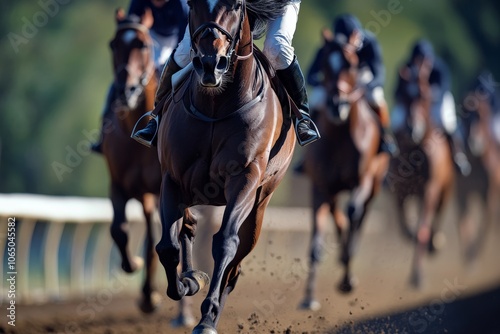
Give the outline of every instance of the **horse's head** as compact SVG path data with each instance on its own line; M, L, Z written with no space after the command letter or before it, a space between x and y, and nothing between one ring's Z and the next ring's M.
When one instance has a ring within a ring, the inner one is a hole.
M242 37L243 26L246 20L246 9L245 0L189 0L188 3L190 8L189 23L189 27L191 34L192 56L192 60L195 70L199 77L199 81L202 86L209 89L218 88L223 84L225 75L228 71L232 63L239 57L236 53L240 41Z
M112 52L114 75L114 85L118 103L126 109L132 110L136 108L147 84L154 75L155 71L153 57L152 40L149 34L149 29L152 25L153 21L152 15L150 11L146 11L144 15L140 18L134 16L126 17L122 9L118 9L116 13L116 19L117 27L115 35L110 44Z
M361 98L363 94L363 90L357 86L358 76L358 69L359 59L356 53L356 49L349 44L341 44L335 40L331 40L325 46L325 51L323 61L322 69L324 76L324 81L323 83L330 98L327 102L329 119L336 123L341 123L346 121L349 117L352 104Z
M430 114L431 92L429 81L429 77L432 66L429 62L424 61L412 66L404 65L399 71L397 94L397 98L402 104L403 108L406 113L405 117L407 130L411 135L414 142L419 144L427 131Z

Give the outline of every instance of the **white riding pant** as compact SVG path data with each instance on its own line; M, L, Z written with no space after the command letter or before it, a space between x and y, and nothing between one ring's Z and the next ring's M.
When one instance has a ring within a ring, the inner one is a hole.
M263 52L276 70L286 69L292 62L295 56L292 41L296 28L300 6L300 0L296 0L290 2L285 8L284 15L268 23L268 31L265 38ZM181 67L186 67L191 61L191 46L190 33L188 24L183 38L179 44L174 54L174 61Z
M431 121L439 127L444 129L449 134L453 134L457 129L457 119L455 105L453 95L449 91L444 94L443 99L432 104L431 109ZM404 125L407 115L407 111L401 103L397 103L393 109L391 115L391 124L394 131L401 129Z
M161 72L166 62L175 48L177 44L177 35L166 37L158 34L151 30L150 32L153 42L153 57L156 69Z

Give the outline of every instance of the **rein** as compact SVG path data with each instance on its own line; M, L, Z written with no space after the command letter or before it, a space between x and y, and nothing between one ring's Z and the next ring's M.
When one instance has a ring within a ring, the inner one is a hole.
M253 47L251 47L250 53L246 55L238 55L235 49L240 40L246 14L246 4L245 0L242 0L239 21L239 28L234 36L216 22L207 22L198 27L190 37L191 41L194 41L200 34L202 38L211 32L214 35L216 39L219 38L219 34L215 31L217 30L225 36L230 43L230 45L226 52L226 55L220 57L220 62L224 65L221 69L225 74L229 69L231 64L238 60L245 60L250 58L253 54ZM202 68L201 56L196 56L197 52L195 43L191 43L191 56L193 64L196 68ZM251 40L249 45L253 45L253 35L251 34ZM191 10L189 14L191 16Z
M196 108L192 102L192 91L187 95L188 99L184 98L183 103L185 112L190 116L201 121L209 123L213 123L217 122L222 121L251 108L263 100L263 97L265 88L261 66L257 66L259 74L261 78L261 84L258 92L255 98L254 98L239 108L224 116L219 118L214 118L207 116L201 112ZM188 82L191 80L185 80Z
M115 35L122 31L130 29L143 32L146 36L148 40L146 44L149 51L150 57L154 57L154 50L149 31L147 27L142 24L138 23L123 23L119 24L116 30ZM144 88L146 87L153 77L155 73L154 61L150 61L148 66L145 71L141 76L140 81L140 85L142 89L138 90L133 94L137 95L141 94ZM120 71L124 70L128 72L128 64L126 64L117 69L116 73L120 73Z

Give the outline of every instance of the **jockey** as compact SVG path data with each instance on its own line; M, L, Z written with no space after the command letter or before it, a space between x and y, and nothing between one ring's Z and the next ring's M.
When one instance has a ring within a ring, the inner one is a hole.
M431 118L434 123L443 130L450 147L455 165L463 176L470 174L471 168L470 164L464 152L464 146L462 138L458 133L457 128L457 119L453 95L450 91L450 75L447 65L439 58L435 54L431 43L425 40L419 40L415 44L411 53L410 57L405 66L413 73L417 73L423 66L428 66L432 102L431 111ZM396 92L396 105L392 115L396 127L397 127L403 111L401 105L399 94L399 89Z
M301 0L291 0L285 6L283 14L276 19L267 22L268 29L264 43L263 52L269 60L290 96L302 114L302 118L297 120L297 137L300 145L305 145L319 139L319 134L309 115L309 108L304 77L292 47L292 39L296 28ZM163 70L160 81L160 85L156 94L155 103L158 104L172 89L171 76L188 65L191 61L191 45L189 28L187 27L183 38L169 59ZM155 108L152 113L153 118L149 122L145 128L133 134L134 139L149 147L155 139L159 120L161 116L159 108Z
M128 15L139 18L144 14L147 9L150 9L154 20L153 24L150 30L150 34L153 41L153 54L156 70L159 75L165 63L179 42L183 37L185 28L187 24L188 12L186 1L182 0L132 0L129 7ZM108 115L112 101L114 89L112 85L108 93L103 115L103 119ZM102 153L102 130L99 141L91 146L92 150L97 153Z
M359 59L359 78L362 84L366 89L365 96L370 106L377 115L382 126L381 147L382 151L388 152L393 155L397 155L398 149L394 139L390 131L390 119L387 104L384 95L385 72L380 45L374 35L362 28L361 24L357 18L349 13L337 16L333 23L333 37L329 37L323 32L325 43L332 38L347 49L354 49ZM313 86L312 99L313 106L321 105L326 103L326 93L322 91L322 75L321 70L323 54L323 47L318 52L308 72L308 83Z

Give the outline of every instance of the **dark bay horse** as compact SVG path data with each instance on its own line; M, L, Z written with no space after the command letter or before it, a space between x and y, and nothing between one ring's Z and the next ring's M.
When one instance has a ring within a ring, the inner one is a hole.
M112 52L114 74L111 109L104 122L103 133L103 153L107 163L111 178L110 195L113 208L113 218L111 228L111 235L119 250L122 260L121 268L128 273L135 272L143 266L142 258L130 255L128 247L127 220L125 213L126 203L133 198L141 202L146 222L145 256L146 260L145 281L142 289L143 295L139 305L142 311L149 313L154 311L160 298L155 295L152 282L157 262L154 252L153 227L152 216L157 207L157 196L160 190L161 176L157 153L144 147L129 138L136 121L153 106L157 82L152 54L152 40L149 34L149 29L152 23L151 13L147 12L139 21L126 17L122 9L116 11L117 26L115 35L110 44Z
M428 77L430 71L426 63L418 70L403 67L399 73L398 92L404 114L404 126L399 129L395 129L395 136L400 148L400 156L391 159L387 182L396 199L399 222L405 235L415 242L415 253L412 265L411 284L416 287L420 287L422 279L422 266L423 258L426 252L435 250L434 238L439 222L438 215L449 200L452 194L454 175L454 171L450 148L445 138L443 131L432 122L430 113L432 100ZM410 196L415 196L419 205L416 231L408 226L405 206L406 202Z
M358 242L361 226L369 204L380 189L388 167L389 157L388 153L380 153L379 149L381 130L376 116L369 106L364 96L364 87L358 85L358 58L356 53L343 47L333 40L326 46L322 69L325 76L324 83L327 94L330 98L325 109L318 111L317 123L322 136L321 140L308 146L305 153L305 171L312 182L313 210L313 228L310 255L310 268L305 297L301 307L316 310L320 305L314 298L315 283L318 264L322 255L325 226L328 222L328 214L332 213L341 242L341 254L340 259L345 269L345 274L338 288L343 292L350 292L353 288L354 280L351 276L351 260ZM347 190L350 194L347 210L347 218L338 204L339 194Z
M480 250L484 245L485 238L490 231L490 225L495 221L499 221L500 213L498 206L500 202L500 144L494 133L493 106L492 102L495 92L489 91L492 87L486 87L482 83L488 81L488 73L483 73L478 80L478 84L465 95L462 112L460 113L462 129L466 145L465 149L472 166L472 173L468 176L459 176L457 180L457 191L459 214L460 219L459 228L461 240L464 250L465 259L470 262L476 259ZM472 208L472 194L477 194L480 200L482 214L474 216Z
M189 208L195 205L226 206L219 231L213 237L212 255L214 260L214 269L208 293L201 306L201 320L192 333L215 334L227 296L234 289L239 276L241 263L257 243L263 220L264 212L274 191L283 177L291 160L295 143L295 136L290 117L284 114L279 100L265 71L266 61L254 47L248 12L273 15L277 1L246 2L242 1L191 0L190 5L189 25L192 44L192 60L195 71L190 73L182 85L174 90L172 101L165 106L158 134L158 150L162 171L162 182L160 200L162 235L156 249L168 280L167 295L175 300L194 294L210 282L208 275L194 268L191 261L192 245L197 227L197 218ZM176 271L182 253L182 275ZM252 6L265 5L266 14ZM175 222L182 217L182 224Z

